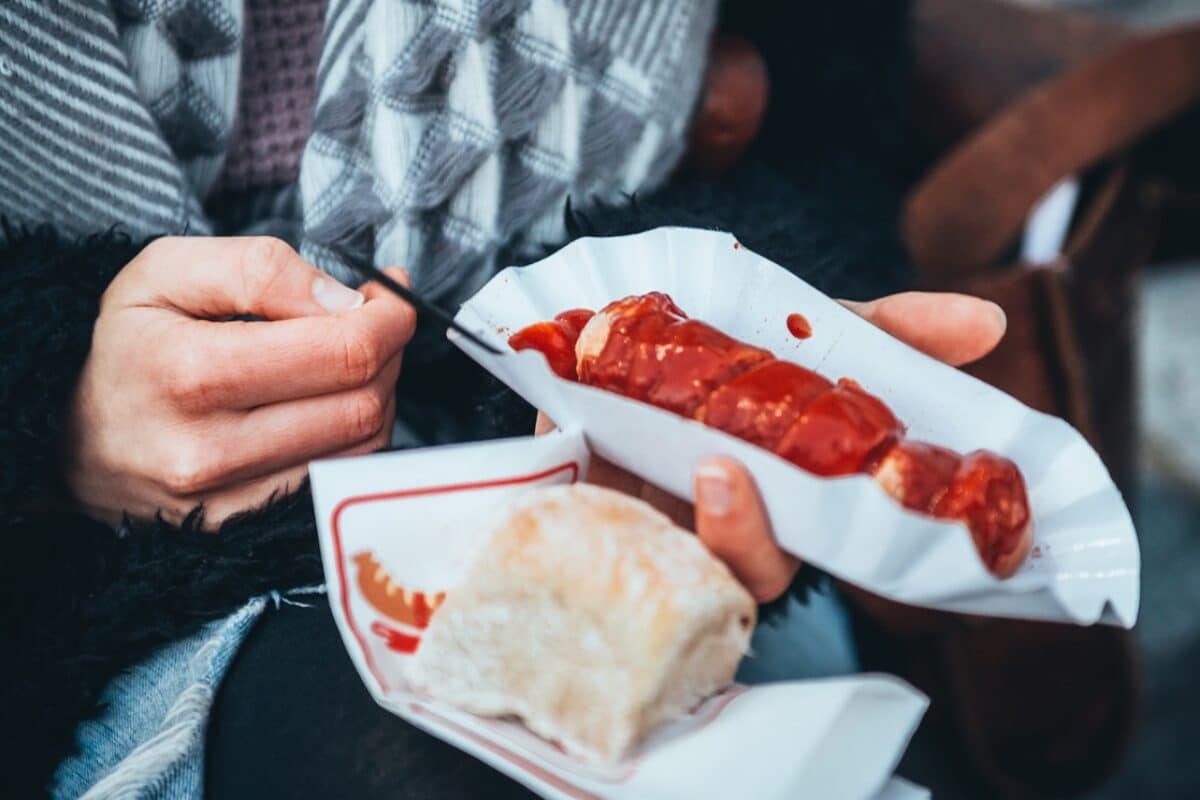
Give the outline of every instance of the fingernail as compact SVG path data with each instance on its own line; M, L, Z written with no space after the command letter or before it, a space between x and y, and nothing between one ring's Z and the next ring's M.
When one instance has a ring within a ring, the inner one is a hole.
M1002 307L996 303L989 301L987 302L992 308L998 320L998 324L1002 330L1006 330L1007 326L1007 317L1006 313Z
M848 310L862 317L869 303L868 302L864 302L842 299L838 299L837 302Z
M359 307L364 303L364 296L359 292L349 288L331 278L324 276L318 276L313 283L312 294L314 299L321 307L330 312L339 312Z
M733 485L731 477L725 469L717 465L711 464L705 464L696 471L696 488L698 505L702 505L707 513L718 515L727 514L733 507Z

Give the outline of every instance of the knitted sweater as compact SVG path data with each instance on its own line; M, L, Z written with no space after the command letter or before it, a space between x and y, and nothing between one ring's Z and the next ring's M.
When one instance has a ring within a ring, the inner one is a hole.
M315 116L300 168L305 256L344 280L353 281L352 262L408 266L417 288L435 296L469 291L468 278L481 278L502 244L513 241L535 245L562 239L562 212L569 198L576 207L658 184L678 159L701 79L716 0L331 0L326 11L316 82ZM203 209L226 162L235 123L247 15L242 0L94 0L65 4L13 0L0 5L0 61L5 71L0 133L10 157L0 164L0 212L18 221L51 221L74 235L120 223L138 236L214 230Z
M315 86L323 23L327 0L251 0L247 3L238 102L231 143L218 187L232 191L291 184L297 180L304 145L310 133L316 92Z

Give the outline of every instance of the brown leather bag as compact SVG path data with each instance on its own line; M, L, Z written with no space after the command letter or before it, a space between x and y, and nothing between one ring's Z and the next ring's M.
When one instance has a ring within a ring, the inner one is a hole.
M1134 35L1033 89L978 127L945 155L912 191L905 206L904 235L925 286L968 291L997 301L1009 314L1009 332L997 351L967 370L1014 395L1031 406L1066 419L1092 441L1126 494L1132 483L1135 436L1132 391L1132 327L1134 279L1154 248L1159 208L1136 158L1136 144L1200 100L1200 25L1159 33ZM1074 175L1085 177L1084 191L1062 256L1050 264L1028 264L1004 259L1036 202L1061 179Z
M903 231L922 283L928 288L964 291L996 300L1008 313L1009 331L996 351L967 370L1034 407L1068 420L1092 441L1128 497L1134 467L1133 354L1134 280L1154 247L1161 193L1151 192L1136 145L1200 99L1200 27L1137 35L1082 15L1036 12L993 0L919 0L913 8L919 115L934 165L914 187L906 203ZM963 618L899 606L849 591L884 634L875 665L901 672L933 697L931 720L943 733L941 744L975 793L1004 797L1058 797L1092 787L1115 769L1133 736L1140 703L1140 673L1132 636L1116 628ZM1048 264L1021 263L1011 252L1035 203L1062 178L1080 175L1083 187L1062 255Z

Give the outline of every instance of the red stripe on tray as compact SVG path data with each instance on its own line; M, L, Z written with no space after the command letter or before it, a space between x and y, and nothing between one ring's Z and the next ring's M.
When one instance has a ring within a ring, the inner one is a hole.
M378 669L365 640L351 613L349 599L349 585L346 579L345 560L342 548L340 522L343 512L356 505L389 500L401 499L456 492L495 488L537 482L569 470L572 484L578 480L580 470L577 462L570 461L540 472L490 480L395 491L350 497L337 504L331 515L331 530L340 587L340 602L348 625L360 647L369 670L384 693L388 692L389 688Z

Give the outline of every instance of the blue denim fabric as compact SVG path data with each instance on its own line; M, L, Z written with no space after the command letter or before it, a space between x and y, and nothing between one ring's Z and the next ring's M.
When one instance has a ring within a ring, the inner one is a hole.
M101 697L105 710L98 718L81 724L76 732L77 754L65 760L55 772L51 793L55 800L70 798L145 797L181 800L203 796L203 760L206 725L215 694L235 654L271 598L258 597L227 618L209 624L194 635L164 647L143 662L113 680ZM275 601L291 602L276 594Z
M759 623L752 637L750 655L742 661L736 677L739 682L753 684L784 680L811 679L852 674L860 670L848 612L835 590L827 582L820 591L810 591L804 605L790 597L784 614L772 621Z
M113 681L102 696L106 709L99 718L81 724L77 732L78 754L65 760L56 771L52 795L56 800L71 798L149 797L167 800L187 800L203 796L203 765L206 724L217 689L237 651L264 610L270 598L260 596L229 617L206 626L194 636L169 645ZM858 665L847 614L839 598L831 591L811 593L805 607L791 600L784 618L759 625L752 639L752 656L744 660L736 678L745 684L856 673Z

